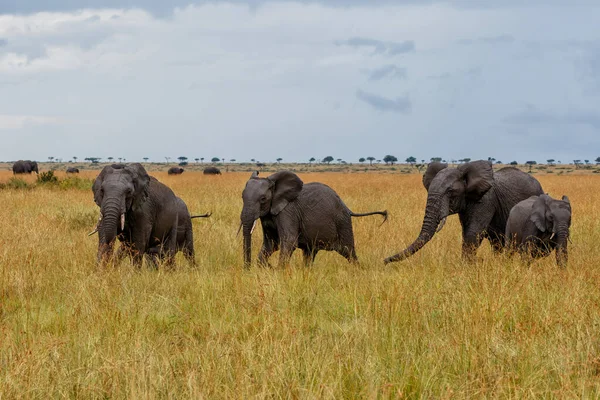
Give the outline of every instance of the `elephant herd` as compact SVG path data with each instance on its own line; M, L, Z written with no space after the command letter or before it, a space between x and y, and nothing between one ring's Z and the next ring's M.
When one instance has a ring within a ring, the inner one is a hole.
M533 176L509 166L494 172L489 161L473 161L452 169L442 163L430 163L423 177L423 184L428 193L422 228L416 240L401 252L385 259L385 264L406 259L421 249L443 226L448 216L458 213L463 235L462 253L464 260L473 261L477 250L484 238L488 239L495 254L507 249L510 255L517 250L526 262L545 256L555 249L558 266L566 266L568 256L567 245L571 220L571 206L567 196L557 201L544 193L540 184ZM387 210L356 214L348 208L332 188L321 183L305 183L291 171L279 171L263 179L254 171L242 192L243 206L240 216L243 239L244 267L251 265L251 236L259 220L262 227L263 243L258 255L258 265L267 266L269 257L279 249L279 265L285 267L295 249L302 249L305 264L310 265L320 250L335 251L354 264L357 260L351 218L382 214L384 223L388 216ZM94 202L101 208L96 230L99 240L97 258L100 264L130 256L136 266L141 266L144 257L154 264L159 261L172 265L176 252L181 251L192 264L195 258L191 218L210 217L210 214L190 215L187 206L172 190L147 173L142 164L114 164L104 168L93 183ZM117 237L122 245L112 254Z

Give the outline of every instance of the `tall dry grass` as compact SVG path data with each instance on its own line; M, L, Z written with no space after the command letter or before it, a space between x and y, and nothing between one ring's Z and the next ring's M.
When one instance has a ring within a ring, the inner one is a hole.
M405 262L383 267L382 260L415 239L422 219L426 194L417 175L301 174L304 182L321 181L333 187L353 210L359 212L388 208L391 218L383 227L378 216L353 220L360 266L352 266L336 253L320 252L313 267L304 269L297 253L289 269L242 269L241 237L236 237L243 188L248 174L228 174L214 178L191 172L175 177L152 173L184 199L192 212L213 211L211 219L193 221L198 267L189 267L181 256L175 271L136 269L125 262L116 268L98 269L95 264L96 239L87 237L99 214L90 191L45 188L0 190L0 398L37 397L126 398L360 398L428 397L433 398L495 397L600 397L600 250L599 207L600 178L593 176L538 176L546 191L555 197L568 194L574 207L569 268L560 271L551 257L526 267L513 260L493 256L486 242L480 249L477 265L465 265L460 258L460 229L456 216L421 252ZM254 246L255 254L262 239L257 231ZM0 181L5 182L11 175L2 172Z

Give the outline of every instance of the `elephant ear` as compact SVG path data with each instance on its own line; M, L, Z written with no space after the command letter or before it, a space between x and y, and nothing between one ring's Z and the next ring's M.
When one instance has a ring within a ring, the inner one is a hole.
M288 204L290 202L295 200L300 193L303 187L303 182L297 175L289 171L280 171L268 177L267 180L273 183L273 197L271 203L271 213L275 215L279 214Z
M547 221L546 214L548 203L551 198L547 195L539 195L532 205L532 211L530 219L536 226L538 230L542 232L546 232L549 227L549 221Z
M444 169L448 167L447 163L436 162L428 163L428 167L424 174L422 179L424 187L428 190L430 185L432 181L439 172Z
M566 203L569 207L570 209L571 204L569 199L568 196L564 195L562 197L562 201Z
M105 166L95 180L93 184L92 189L94 196L94 202L100 207L102 202L103 197L103 193L101 189L103 181L107 175L113 172L113 168L110 166Z
M133 178L134 190L134 200L132 206L134 209L139 207L148 197L148 187L150 183L150 177L147 173L144 167L139 163L135 163L129 165L124 168L124 170L131 174Z
M464 177L466 185L466 193L467 197L473 200L479 200L486 192L492 188L494 181L493 171L491 162L483 160L479 160L461 165L458 169Z

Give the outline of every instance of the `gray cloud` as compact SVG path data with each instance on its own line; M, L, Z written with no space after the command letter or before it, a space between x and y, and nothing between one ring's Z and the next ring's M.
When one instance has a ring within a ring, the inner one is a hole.
M356 93L356 97L361 101L380 111L387 111L399 113L406 113L410 112L412 105L408 96L400 97L393 99L388 98L371 93L369 93L359 89Z
M375 54L379 54L398 55L415 51L415 42L410 40L401 42L385 42L380 40L361 37L354 37L346 40L336 41L336 45L341 46L348 46L358 48L372 48Z
M530 125L584 125L596 129L600 129L600 113L596 112L578 110L574 110L565 112L553 112L543 111L533 106L529 105L523 110L506 117L504 121L509 124Z
M464 45L470 45L483 43L484 44L494 45L501 44L507 44L515 42L515 38L510 35L501 35L497 36L492 36L482 37L474 39L462 39L457 42Z
M155 15L164 16L170 15L175 8L185 7L191 4L198 5L215 3L215 0L51 0L9 0L0 2L0 14L7 13L27 14L43 11L71 11L83 9L114 8L139 8L147 10ZM596 4L591 0L572 0L568 2L561 0L530 0L526 2L522 0L489 1L473 0L343 0L227 0L228 3L249 5L254 8L266 3L287 3L294 2L304 4L321 4L333 7L361 6L365 7L382 6L447 4L458 8L481 9L507 8L518 7L530 7L538 5L551 6L564 6L571 7L579 5L586 6Z
M369 81L377 81L385 79L407 79L407 69L391 64L389 65L385 65L379 68L374 69L369 71Z

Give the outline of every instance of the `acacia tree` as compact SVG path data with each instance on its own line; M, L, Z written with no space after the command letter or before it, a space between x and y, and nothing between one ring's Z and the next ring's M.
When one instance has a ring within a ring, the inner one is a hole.
M332 156L328 156L324 158L323 158L322 162L327 163L325 164L329 164L335 159Z
M313 164L311 163L317 160L313 157L312 156L309 160L309 165Z
M553 166L555 164L555 160L553 159L548 159L547 161L548 165Z
M365 158L363 157L362 157L358 159L359 163L364 163L365 162Z
M417 160L414 156L411 156L405 159L406 163L408 163L412 166L414 166Z
M148 157L144 157L143 159L145 163L146 162L147 163L149 159Z
M112 162L113 159L115 159L111 156L112 157L109 157L106 159L110 162Z
M366 158L369 162L371 166L373 162L374 161L376 160L375 157L370 156Z
M276 159L276 160L278 164L284 159L280 158L282 157Z
M216 163L218 163L221 159L218 157L213 157L211 160L211 162Z
M385 165L389 164L394 165L394 162L398 162L397 157L396 157L392 155L386 155L383 159L383 161L387 164Z

